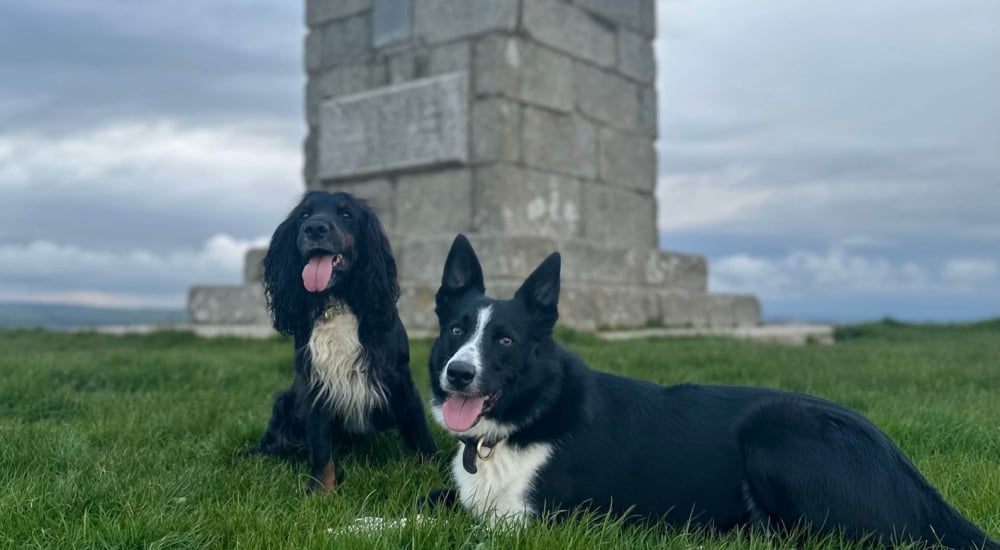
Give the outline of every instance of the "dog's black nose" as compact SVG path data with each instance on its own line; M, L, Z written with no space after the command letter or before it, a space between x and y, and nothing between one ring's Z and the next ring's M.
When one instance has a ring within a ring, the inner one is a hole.
M475 367L470 363L460 361L450 362L447 367L446 374L448 381L454 389L462 389L469 385L475 376Z
M313 240L316 240L326 236L329 230L328 224L322 221L314 221L305 222L302 228L307 237Z

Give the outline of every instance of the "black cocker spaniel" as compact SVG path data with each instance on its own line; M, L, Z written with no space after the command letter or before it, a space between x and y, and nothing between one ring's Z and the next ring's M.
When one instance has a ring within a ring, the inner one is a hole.
M354 436L397 427L406 445L428 458L436 452L420 398L411 377L407 334L395 308L399 293L396 265L387 237L376 215L366 204L347 193L308 192L275 231L263 263L265 291L275 330L294 337L296 375L292 387L277 395L267 430L254 451L264 454L289 457L308 451L311 464L310 491L332 491L337 488L331 447Z

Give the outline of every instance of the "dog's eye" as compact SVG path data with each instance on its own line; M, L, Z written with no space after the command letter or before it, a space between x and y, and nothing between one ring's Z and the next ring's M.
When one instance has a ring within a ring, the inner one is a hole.
M511 346L513 343L513 339L508 336L501 336L498 340L499 343L504 346Z
M307 211L303 211L300 215L299 218L301 219L305 219L309 218L311 214Z
M458 336L462 335L463 331L461 327L459 326L453 326L451 329L451 334L457 336Z
M350 219L354 216L348 211L345 210L340 212L340 216L345 219Z

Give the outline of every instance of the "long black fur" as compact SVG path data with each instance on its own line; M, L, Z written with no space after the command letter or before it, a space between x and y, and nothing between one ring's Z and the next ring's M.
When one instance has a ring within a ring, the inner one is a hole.
M411 377L407 334L397 312L396 304L399 294L396 265L389 242L375 213L363 202L346 193L314 191L305 194L300 202L276 228L263 263L265 293L274 328L280 333L294 337L295 379L291 387L277 395L268 428L255 449L259 453L287 457L300 457L309 450L313 466L313 479L320 478L325 459L329 459L331 444L344 441L349 435L338 429L338 417L322 405L314 406L315 394L310 382L311 358L308 347L314 324L333 298L345 303L359 320L358 336L369 362L369 371L384 386L389 407L376 411L371 421L376 430L398 428L407 446L428 457L437 451L428 427L422 404ZM345 254L350 262L348 270L337 274L330 288L323 292L307 292L302 281L303 268L309 259L302 247L302 223L323 216L341 235Z
M912 540L958 548L1000 549L999 545L948 504L889 437L859 413L812 396L762 388L685 384L668 387L594 371L551 338L558 313L560 258L554 253L528 278L512 300L494 300L485 296L481 267L468 241L459 235L448 258L437 303L441 332L434 344L430 363L432 406L438 407L450 396L442 387L441 375L453 354L463 345L480 308L492 306L474 382L480 394L500 394L492 408L480 417L514 429L503 444L515 449L546 442L554 447L548 461L538 469L526 500L536 513L587 508L600 512L628 513L633 519L705 526L724 531L743 525L780 530L805 527L815 533L842 533L848 537L890 544ZM426 501L431 504L460 502L454 490L436 490ZM514 344L499 342L497 335L511 335Z

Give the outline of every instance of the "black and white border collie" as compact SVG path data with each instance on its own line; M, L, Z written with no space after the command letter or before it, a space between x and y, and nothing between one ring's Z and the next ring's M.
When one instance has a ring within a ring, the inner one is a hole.
M405 444L428 458L437 451L428 427L421 400L410 375L408 337L395 308L399 294L396 266L389 243L377 216L366 204L346 193L308 192L276 229L263 263L265 289L275 330L294 337L296 375L292 387L277 396L268 428L255 450L266 455L293 456L307 449L311 464L310 490L333 491L337 487L331 447L352 437L398 427Z
M582 361L555 343L552 337L560 289L560 255L552 254L526 279L511 301L487 298L480 264L469 242L459 234L450 249L436 303L441 331L433 346L430 364L433 415L461 442L451 470L458 490L437 490L429 499L435 504L459 502L487 520L521 520L538 514L584 508L601 513L627 513L631 519L706 526L722 531L746 525L777 529L807 527L817 534L839 532L854 540L870 536L883 543L911 540L960 548L1000 548L986 534L950 507L885 434L860 414L819 398L770 389L686 384L668 387L590 370Z

